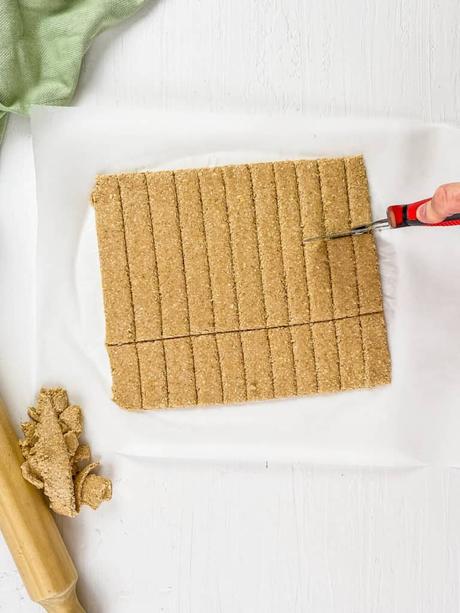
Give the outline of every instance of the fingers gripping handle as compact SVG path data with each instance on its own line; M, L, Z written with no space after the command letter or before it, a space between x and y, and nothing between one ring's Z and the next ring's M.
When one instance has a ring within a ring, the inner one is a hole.
M428 198L411 204L403 205L393 205L388 207L387 212L388 220L392 228L397 228L409 226L428 226L428 227L460 225L460 213L455 214L448 217L441 222L433 224L424 224L417 219L416 213L418 208L432 199Z

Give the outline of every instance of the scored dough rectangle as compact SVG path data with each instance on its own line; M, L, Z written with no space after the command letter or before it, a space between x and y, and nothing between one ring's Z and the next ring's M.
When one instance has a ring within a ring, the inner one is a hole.
M106 321L106 342L112 369L113 400L126 409L141 409L228 403L340 391L389 383L391 374L376 248L372 234L329 240L302 241L344 231L370 221L371 214L365 165L362 156L346 158L274 162L174 171L141 172L98 176L93 193L98 239Z

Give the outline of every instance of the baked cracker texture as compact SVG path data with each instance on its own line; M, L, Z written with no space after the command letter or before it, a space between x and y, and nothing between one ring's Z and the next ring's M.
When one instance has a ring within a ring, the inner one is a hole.
M106 321L106 342L112 369L114 402L129 410L229 403L348 390L389 383L391 373L376 249L372 234L303 243L305 239L344 231L371 221L368 185L362 156L335 159L301 160L172 171L144 172L98 176L93 193L97 227Z

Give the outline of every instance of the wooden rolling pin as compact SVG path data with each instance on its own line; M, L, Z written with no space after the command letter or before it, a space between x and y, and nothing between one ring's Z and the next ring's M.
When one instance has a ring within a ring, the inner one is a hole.
M41 492L23 479L20 466L23 461L16 435L9 421L5 406L0 399L0 529L8 545L31 599L41 605L50 613L85 613L77 598L76 592L77 572L59 532L58 528Z

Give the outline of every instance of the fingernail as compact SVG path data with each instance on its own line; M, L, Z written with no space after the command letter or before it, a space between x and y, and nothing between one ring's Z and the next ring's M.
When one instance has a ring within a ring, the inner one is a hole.
M426 221L427 204L426 203L422 205L417 209L417 216L418 220L422 222Z

